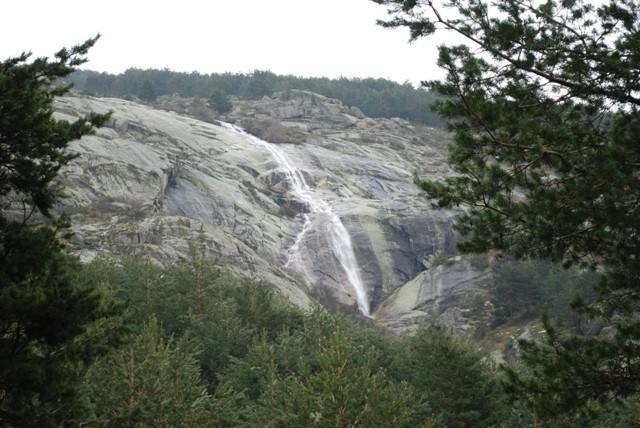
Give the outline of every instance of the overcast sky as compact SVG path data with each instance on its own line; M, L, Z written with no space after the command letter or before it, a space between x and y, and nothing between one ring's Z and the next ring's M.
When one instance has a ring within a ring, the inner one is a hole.
M91 1L87 0L8 0L3 3L0 18L0 60L27 50L37 55L51 55L61 47L78 43L99 32L103 36L90 53L90 61L83 68L112 72L121 72L130 67L147 68L167 68L178 71L221 72L246 72L256 69L269 69L276 73L309 76L383 77L402 82L408 80L416 84L421 80L443 77L436 65L437 40L431 39L409 44L407 29L388 30L376 26L375 20L386 16L385 8L367 0L130 0Z

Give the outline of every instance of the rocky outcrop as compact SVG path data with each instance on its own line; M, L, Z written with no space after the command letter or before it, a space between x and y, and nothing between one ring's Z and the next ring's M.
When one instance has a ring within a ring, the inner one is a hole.
M426 269L411 280L393 292L379 309L377 320L382 324L396 331L411 332L425 323L433 323L460 335L473 332L478 325L486 325L490 323L492 310L488 295L489 285L493 282L492 273L486 256L459 256L447 257L436 253L425 260Z
M305 134L295 129L284 126L280 121L273 118L263 119L245 118L241 120L240 124L248 133L255 135L264 140L278 144L303 144L305 141Z
M59 117L76 117L89 111L114 111L110 125L71 145L79 157L63 172L62 181L69 195L60 208L71 212L76 237L73 246L87 260L99 253L145 254L162 264L185 258L196 252L246 273L266 278L295 303L306 308L314 299L336 310L357 312L354 293L324 234L320 218L299 244L299 257L288 265L289 251L304 224L302 214L308 208L290 193L287 179L268 151L222 126L119 99L68 96L57 103ZM451 228L453 212L434 210L413 183L414 172L436 178L450 174L445 162L446 133L398 119L370 119L357 109L316 94L293 90L255 101L235 100L233 111L221 119L239 124L257 124L253 132L279 143L286 156L301 170L310 188L331 206L349 232L375 320L395 330L409 333L416 325L436 319L461 331L472 327L468 314L482 301L482 291L490 280L486 265L469 258L456 258L454 247L458 238Z
M266 97L258 102L246 101L239 101L233 113L235 117L239 116L245 118L269 119L296 123L297 128L302 123L307 124L304 128L308 131L323 129L328 127L344 129L354 126L359 119L366 118L357 107L346 107L340 101L307 91L297 90L290 90L274 94L273 98Z

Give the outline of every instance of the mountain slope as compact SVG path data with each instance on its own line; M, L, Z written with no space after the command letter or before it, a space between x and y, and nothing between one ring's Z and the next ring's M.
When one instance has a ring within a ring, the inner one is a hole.
M61 99L57 106L60 117L75 117L89 111L114 111L111 123L96 134L73 144L72 149L80 155L64 172L62 180L69 196L61 208L71 213L76 235L73 245L82 257L90 258L99 253L141 254L163 263L190 257L194 252L270 282L297 305L305 307L315 300L334 310L357 313L356 292L332 245L327 217L315 216L307 223L310 205L294 192L290 177L267 147L230 128L119 99L72 96ZM303 177L314 197L325 202L347 230L374 319L399 331L410 331L414 326L436 318L456 328L466 329L472 321L465 313L483 307L489 275L485 257L457 257L453 248L457 238L451 227L452 212L433 211L413 183L414 172L435 177L449 174L444 158L447 136L443 131L412 124L401 119L372 119L331 99L305 91L290 91L256 101L236 101L233 112L222 119L241 125L269 142L282 142L276 148Z

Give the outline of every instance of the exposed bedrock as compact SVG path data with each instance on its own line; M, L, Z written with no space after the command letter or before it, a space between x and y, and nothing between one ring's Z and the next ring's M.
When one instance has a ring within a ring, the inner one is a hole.
M286 173L268 150L219 125L119 99L70 96L57 101L58 116L72 118L93 111L114 113L110 124L71 146L80 156L66 168L61 179L69 196L60 207L71 213L76 235L73 246L86 261L99 254L144 254L162 264L191 257L194 251L242 272L265 278L294 303L305 308L315 300L336 311L357 312L356 295L328 240L326 217L310 214L310 205L294 193ZM455 256L455 242L459 238L452 230L454 212L433 210L413 182L414 173L434 178L443 177L450 173L445 162L447 133L398 119L370 119L357 110L322 96L304 91L290 91L255 101L235 101L234 111L221 119L238 124L253 124L256 135L264 123L269 125L262 138L271 136L279 149L301 173L315 197L326 202L348 231L374 319L400 332L412 331L413 326L440 319L459 329L469 325L467 306L474 308L489 280L487 264ZM297 257L291 261L291 247L300 235ZM310 219L307 231L301 236L307 215Z

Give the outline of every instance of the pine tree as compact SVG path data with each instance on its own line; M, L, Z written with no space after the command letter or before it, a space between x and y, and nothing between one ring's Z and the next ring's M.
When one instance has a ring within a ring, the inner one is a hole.
M108 115L91 115L71 123L53 119L53 99L68 92L69 87L57 84L58 80L72 72L74 67L84 62L87 51L96 41L97 37L70 49L61 49L52 61L42 57L28 63L29 53L5 60L0 67L0 426L44 426L55 425L72 411L72 403L77 384L76 368L79 361L88 356L88 346L77 346L76 340L83 334L86 326L99 316L100 301L90 288L76 287L72 276L77 268L77 260L67 254L58 236L65 230L65 219L54 219L50 213L58 194L51 184L59 170L75 156L64 151L69 142L92 132L93 126L100 126L108 119ZM43 219L55 227L43 224Z
M349 333L347 324L330 315L322 309L316 309L305 317L305 323L302 329L294 332L285 331L271 344L264 339L256 342L245 358L234 360L221 376L223 388L245 392L246 402L243 411L247 418L246 426L289 427L413 427L428 426L427 421L420 418L419 410L423 406L415 397L416 391L405 382L394 382L377 363L379 356L375 350L356 343Z
M140 99L147 102L154 102L157 97L156 91L153 83L149 80L145 80L142 85L140 89L139 96Z
M90 369L87 374L88 395L93 404L94 418L93 422L100 426L114 426L195 427L212 426L211 421L212 400L202 382L196 356L188 342L184 339L175 344L165 338L158 321L152 317L144 326L141 332L128 344L99 359Z
M419 180L420 185L439 207L463 206L467 208L457 220L457 228L469 238L460 247L466 251L500 250L520 258L546 257L585 269L604 271L598 300L592 305L578 304L580 312L616 325L614 339L563 336L547 324L549 340L546 345L524 344L524 359L534 376L522 376L511 371L512 387L521 394L528 394L544 409L551 413L578 408L591 400L607 400L640 392L640 265L640 81L640 9L635 1L623 0L600 3L549 0L541 1L507 0L491 4L482 0L459 0L440 7L432 0L373 0L389 7L392 18L381 25L409 28L412 40L430 35L443 28L466 40L465 45L439 47L439 64L447 73L445 81L426 84L444 96L435 109L449 121L449 129L455 134L448 159L456 174L442 181Z
M481 356L468 347L447 336L445 331L431 327L419 331L415 336L408 338L396 357L394 365L399 377L423 393L422 399L429 405L429 409L444 427L483 427L494 426L501 421L501 403L505 395L500 390L495 375L488 365L483 361Z
M225 91L219 90L215 90L210 94L208 101L208 105L212 108L219 113L224 114L230 112L233 108L233 106L227 95Z

